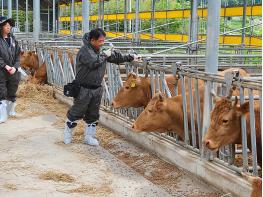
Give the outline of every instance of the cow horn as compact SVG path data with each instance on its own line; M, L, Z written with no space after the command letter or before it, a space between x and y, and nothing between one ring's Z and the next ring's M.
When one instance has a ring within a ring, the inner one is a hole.
M214 89L212 89L211 92L212 98L213 96L213 101L214 103L218 102L221 98L218 96L216 94Z
M233 104L232 105L234 108L237 104L238 102L238 98L239 97L235 96L235 100Z

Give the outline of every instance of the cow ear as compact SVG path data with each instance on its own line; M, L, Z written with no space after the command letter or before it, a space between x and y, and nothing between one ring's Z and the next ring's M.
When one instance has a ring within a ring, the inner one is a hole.
M127 78L131 78L136 79L137 77L138 76L134 73L133 72L129 73Z
M240 105L240 107L237 107L238 114L239 112L241 115L246 113L249 112L249 102L245 102L244 104Z
M153 100L160 101L162 102L163 100L163 96L161 92L157 92L157 94L156 92L152 98Z
M155 105L155 106L158 111L163 110L164 106L164 103L163 102L157 101Z
M162 94L159 94L159 101L162 102L163 102L164 98Z

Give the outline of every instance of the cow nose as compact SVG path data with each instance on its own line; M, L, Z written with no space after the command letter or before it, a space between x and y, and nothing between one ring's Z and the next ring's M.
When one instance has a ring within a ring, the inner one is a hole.
M114 102L113 100L111 104L113 108L116 104L115 101Z
M209 146L210 142L209 140L205 140L205 146Z
M132 129L136 128L135 127L133 123L132 125Z

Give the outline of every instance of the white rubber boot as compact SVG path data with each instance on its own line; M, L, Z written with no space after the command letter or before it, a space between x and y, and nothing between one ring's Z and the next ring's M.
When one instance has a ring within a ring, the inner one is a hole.
M67 119L65 123L64 138L64 143L66 144L70 144L72 140L72 134L74 127L78 126L77 125L77 123L73 122L71 122L71 121Z
M94 123L90 123L92 124L87 124L85 130L85 140L84 138L85 144L86 144L94 146L99 146L99 142L98 141L95 137L96 131L96 125L98 124Z
M15 110L16 104L16 102L8 101L7 102L7 114L10 116L17 116L17 114Z
M1 102L0 100L0 123L2 123L6 122L8 118L7 109L7 101L6 100L2 100Z

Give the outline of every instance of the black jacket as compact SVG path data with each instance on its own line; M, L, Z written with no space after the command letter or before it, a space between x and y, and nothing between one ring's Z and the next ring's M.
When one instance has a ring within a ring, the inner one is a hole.
M88 39L88 33L84 34L83 39L84 46L82 46L77 55L76 60L76 81L81 84L83 84L89 86L93 86L97 87L101 85L105 72L106 66L106 62L115 63L117 64L125 62L130 62L134 59L133 56L129 55L123 55L119 52L115 51L113 53L110 57L107 58L104 54L99 51L95 50L91 44Z
M2 69L7 65L8 65L12 67L18 68L20 65L20 52L21 50L19 46L17 41L15 40L14 36L10 34L10 46L9 48L8 44L5 39L1 36L0 37L0 70L2 67Z

